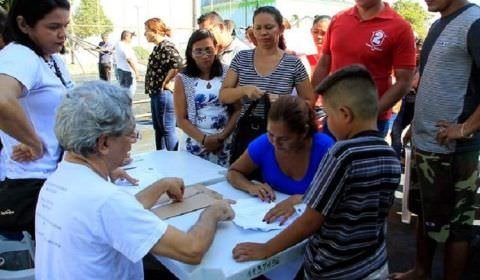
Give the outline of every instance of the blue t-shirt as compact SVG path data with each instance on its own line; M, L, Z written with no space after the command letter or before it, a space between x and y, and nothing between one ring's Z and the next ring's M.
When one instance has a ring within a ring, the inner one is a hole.
M249 144L248 149L248 154L255 164L259 167L265 183L269 184L274 190L290 195L299 194L304 194L309 186L318 168L320 162L327 151L335 142L328 136L322 133L314 133L308 169L305 176L300 180L296 180L283 173L275 157L274 147L270 142L266 134L261 135Z

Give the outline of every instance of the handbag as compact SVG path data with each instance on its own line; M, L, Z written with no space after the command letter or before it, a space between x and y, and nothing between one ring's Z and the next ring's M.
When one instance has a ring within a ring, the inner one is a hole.
M230 164L232 164L235 160L241 156L243 152L247 149L249 143L262 134L266 132L267 122L267 117L270 106L270 102L267 93L259 99L251 102L249 106L245 112L239 119L233 135L232 147L230 157ZM262 100L264 107L264 116L252 115L253 111L256 107Z

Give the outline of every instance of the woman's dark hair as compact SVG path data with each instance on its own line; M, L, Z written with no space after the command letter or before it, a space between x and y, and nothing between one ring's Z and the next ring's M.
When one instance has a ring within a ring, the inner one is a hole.
M184 74L191 77L200 77L201 72L192 56L193 44L199 41L209 38L213 41L215 48L217 43L213 34L209 31L205 29L200 29L193 32L189 39L185 53L186 61L186 66L183 71ZM218 56L215 56L213 64L211 69L209 78L211 79L215 77L222 76L223 74L223 68Z
M268 114L268 121L282 121L287 126L289 130L295 133L302 134L306 133L308 137L312 137L317 131L317 126L315 120L315 113L305 100L297 96L289 95L281 95L272 105Z
M18 16L22 16L28 26L33 27L48 14L57 8L68 10L70 10L70 3L66 0L14 0L8 14L7 25L4 34L5 43L15 42L27 46L40 56L43 56L41 49L34 43L28 35L22 32L18 26L17 19Z
M321 21L327 20L331 20L331 17L327 15L316 15L314 18L313 23L312 21L312 26L316 24Z
M257 8L254 12L252 22L254 22L257 15L261 13L266 13L272 15L276 23L277 23L279 27L283 27L283 17L279 10L272 6L264 6ZM281 34L279 39L278 46L280 49L285 50L286 46L285 39L283 34Z

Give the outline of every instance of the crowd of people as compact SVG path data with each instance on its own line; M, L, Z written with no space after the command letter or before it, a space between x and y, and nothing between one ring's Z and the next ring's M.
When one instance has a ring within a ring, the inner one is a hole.
M303 54L291 49L285 35L287 24L280 11L272 6L261 6L254 11L251 26L245 30L246 42L235 37L235 22L223 19L216 11L198 17L198 30L193 30L183 56L171 40L172 31L160 17L145 20L145 39L155 45L149 57L145 77L145 92L150 98L156 149L178 150L181 145L191 154L228 168L227 179L232 186L264 201L277 203L263 218L266 223L277 221L283 224L295 211L294 205L305 203L307 208L292 224L265 243L239 243L231 252L237 262L268 258L308 238L302 270L298 272L297 279L430 279L436 243L445 243L444 279L461 279L467 263L472 235L480 139L480 7L465 0L432 0L427 2L429 11L441 14L424 40L416 39L411 25L382 0L358 0L353 7L331 16L314 16L309 41L315 47L316 53ZM185 232L168 225L150 210L161 195L166 193L173 201L182 201L185 186L181 178L162 178L132 197L113 184L119 177L136 184L121 166L129 161L131 147L138 139L132 108L132 98L140 77L137 60L131 45L133 32L123 31L119 42L113 45L105 33L99 45L99 80L76 86L59 54L66 40L71 8L68 0L14 0L8 12L0 11L0 98L0 233L8 236L25 230L36 239L35 272L37 279L143 279L142 260L149 252L192 264L199 264L214 239L217 223L234 219L230 201L221 200L205 209L194 226ZM407 272L389 273L386 243L387 219L402 172L402 147L408 141L412 146L411 178L410 210L418 215L416 266ZM320 106L327 116L320 132L314 106ZM402 101L397 120L392 121L392 106ZM276 192L289 194L284 201L276 201ZM177 137L176 126L183 131L183 139ZM392 146L385 140L391 128ZM119 86L109 82L116 75ZM402 131L411 123L403 140Z

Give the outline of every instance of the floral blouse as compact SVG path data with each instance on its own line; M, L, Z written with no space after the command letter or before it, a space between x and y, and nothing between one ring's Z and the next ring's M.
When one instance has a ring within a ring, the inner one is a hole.
M151 95L158 94L169 70L174 69L178 69L183 67L183 60L180 55L178 51L173 43L167 40L164 40L155 46L149 57L145 79L145 93Z

